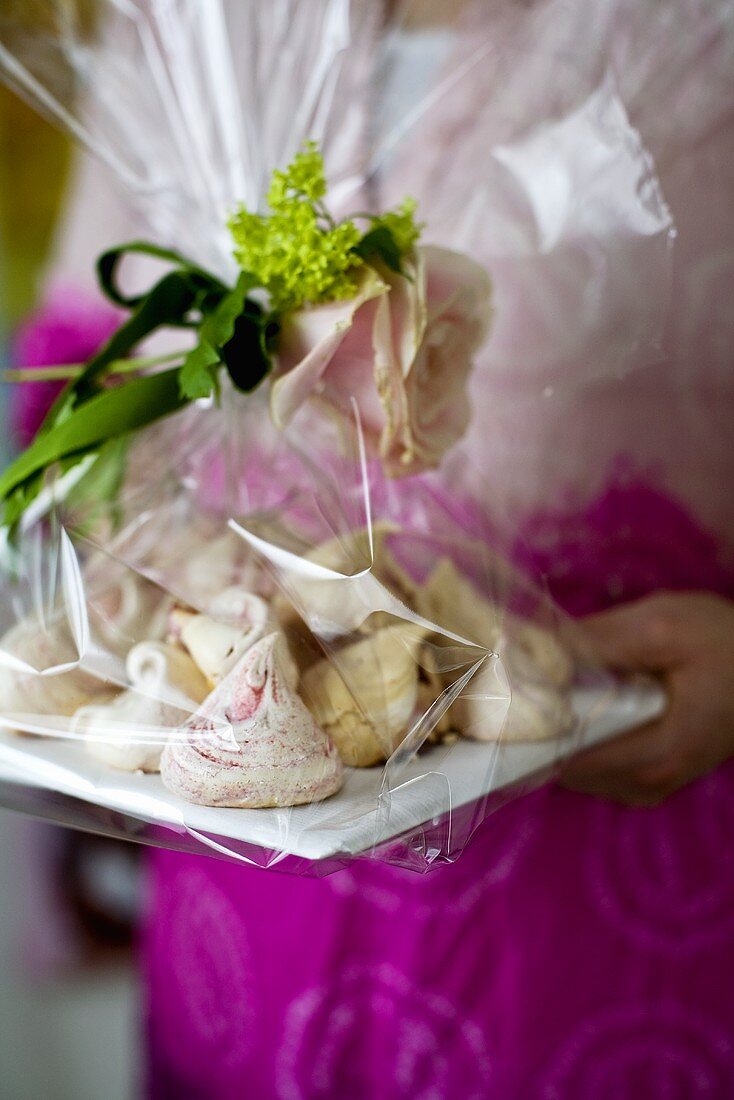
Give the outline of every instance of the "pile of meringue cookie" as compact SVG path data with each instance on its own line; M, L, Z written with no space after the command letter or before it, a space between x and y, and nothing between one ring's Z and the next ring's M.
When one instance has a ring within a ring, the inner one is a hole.
M415 728L422 730L416 744L467 738L480 741L535 741L564 735L571 726L570 690L574 671L572 658L553 632L507 614L484 597L447 557L441 557L424 583L415 582L388 551L384 536L374 541L371 575L379 590L390 594L389 611L375 610L328 640L328 657L294 604L279 593L249 590L241 584L221 589L205 614L170 598L144 609L137 590L127 615L145 624L145 638L122 654L128 686L120 691L86 669L72 667L61 676L30 676L0 668L0 710L4 715L33 712L67 717L67 732L83 741L87 753L107 765L132 772L160 773L165 787L189 802L210 806L246 808L285 807L323 800L342 788L346 767L370 767L383 763ZM61 630L40 635L24 620L0 642L0 649L41 667L50 646L58 663L73 648ZM340 543L333 540L311 551L310 560L339 573L350 565ZM319 609L327 614L329 593L343 616L347 588L320 584Z

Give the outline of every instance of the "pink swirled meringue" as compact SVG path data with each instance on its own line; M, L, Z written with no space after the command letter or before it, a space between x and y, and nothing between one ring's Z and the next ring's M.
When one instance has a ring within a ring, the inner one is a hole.
M343 765L331 740L316 722L292 686L284 656L284 640L275 632L255 643L180 731L168 741L161 762L162 780L170 790L191 802L212 806L246 808L283 807L319 801L335 793L343 784Z

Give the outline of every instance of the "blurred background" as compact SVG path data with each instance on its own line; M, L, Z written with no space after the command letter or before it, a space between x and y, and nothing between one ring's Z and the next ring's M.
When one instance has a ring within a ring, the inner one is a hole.
M140 852L134 847L57 828L0 810L0 1100L131 1100L139 1079L138 1034L142 1022L133 964L135 921L141 898ZM73 168L70 143L4 88L0 88L0 361L3 371L12 357L13 342L23 322L42 303L45 273L54 250L58 221ZM0 463L4 464L15 447L10 416L11 388L4 383L0 388Z

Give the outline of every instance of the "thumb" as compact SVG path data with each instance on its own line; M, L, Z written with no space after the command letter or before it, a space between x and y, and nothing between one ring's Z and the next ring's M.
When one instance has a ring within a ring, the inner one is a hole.
M687 634L676 597L660 594L627 604L582 620L579 624L592 652L602 663L621 670L657 672L666 672L684 660Z

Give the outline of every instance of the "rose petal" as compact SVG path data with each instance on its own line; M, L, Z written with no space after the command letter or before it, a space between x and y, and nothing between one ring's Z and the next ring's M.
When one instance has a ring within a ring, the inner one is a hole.
M464 255L429 245L418 250L417 278L412 284L399 278L386 303L391 308L395 302L392 333L393 361L388 361L385 316L378 318L383 330L376 332L376 382L386 410L386 425L380 440L380 454L391 476L404 476L437 466L446 451L464 435L471 415L466 389L474 354L486 336L491 316L491 283L485 270ZM399 347L404 354L401 360L395 352ZM415 352L415 337L421 332ZM400 332L401 323L408 331Z
M286 317L280 334L275 381L271 384L270 402L271 414L277 427L282 429L311 395L323 377L353 324L355 316L363 305L387 292L388 287L372 268L366 268L354 298L299 310Z
M406 437L409 421L405 383L425 334L427 314L425 269L421 252L417 251L415 261L411 264L408 278L388 271L382 274L391 291L379 302L375 318L373 333L374 365L374 381L384 412L384 422L380 442L381 451L390 450L396 443L404 449L410 449L410 438Z
M488 334L492 313L492 285L487 271L465 254L427 244L421 249L425 263L429 309L429 322L449 310L453 312L455 306L465 317L471 317L479 329L475 338L477 350Z

